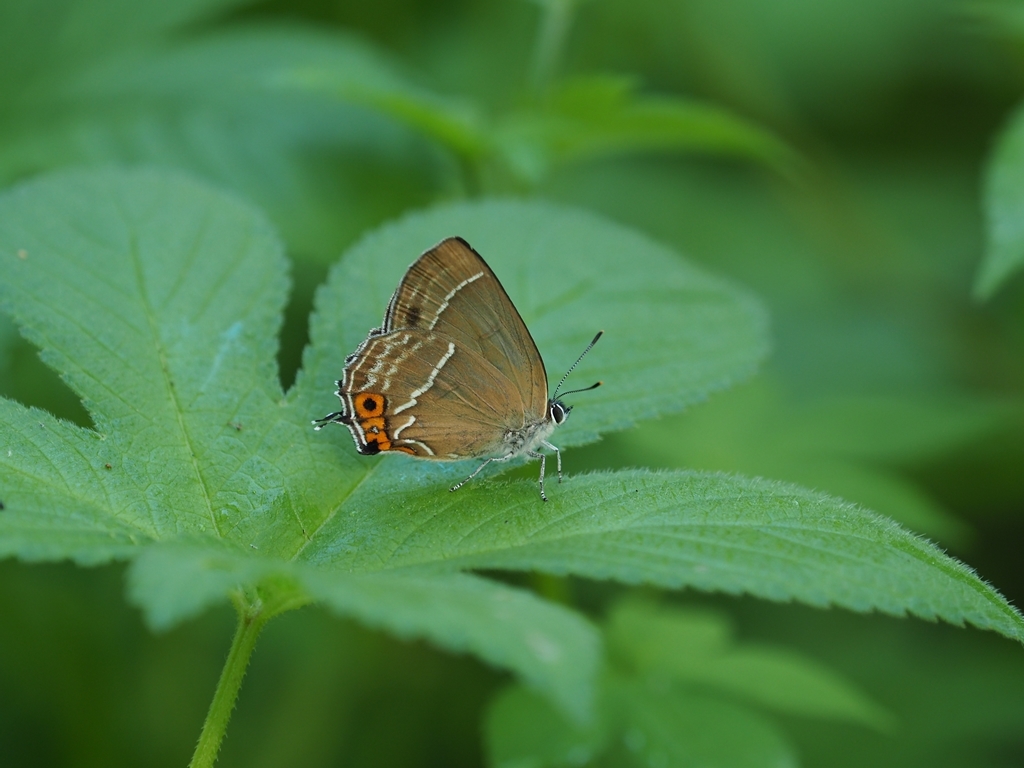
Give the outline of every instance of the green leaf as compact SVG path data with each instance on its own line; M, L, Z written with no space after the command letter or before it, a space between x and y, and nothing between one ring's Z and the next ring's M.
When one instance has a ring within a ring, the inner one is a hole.
M710 473L626 471L575 476L551 495L551 503L537 506L533 481L490 485L478 482L451 496L445 486L460 473L450 469L438 488L413 467L405 468L395 461L375 472L376 488L352 496L360 511L357 519L331 520L302 555L311 561L351 569L437 564L446 568L489 568L534 570L679 588L685 586L776 600L797 600L821 607L835 605L859 611L873 610L976 625L1024 641L1024 619L996 590L933 545L884 518L837 499L783 483ZM412 507L419 502L427 507L398 524L388 512L398 506ZM386 525L386 542L378 536ZM327 543L341 539L345 546Z
M630 763L639 766L701 765L728 768L779 768L797 765L796 754L773 725L750 711L711 697L632 682L621 683L616 692L625 718L624 747Z
M484 724L489 763L496 768L541 768L589 764L614 765L639 761L643 764L746 764L758 760L770 760L791 752L774 727L748 705L764 707L788 714L818 717L886 728L892 718L828 668L800 654L775 647L735 643L728 620L715 612L662 607L647 601L627 598L613 605L605 630L611 664L600 677L598 718L585 726L569 721L541 698L517 685L506 689L492 700Z
M974 22L975 30L988 35L1004 37L1014 40L1020 40L1024 35L1024 10L1017 3L998 2L974 2L958 8L958 12L964 16L968 22Z
M564 369L602 325L608 337L582 365L580 376L605 379L555 437L563 445L577 444L640 419L680 409L752 371L766 347L763 312L747 294L686 264L676 254L597 217L543 204L493 202L440 208L384 228L353 248L321 291L304 370L286 397L277 378L274 340L288 283L280 244L262 216L227 196L177 175L147 171L61 173L17 188L0 199L0 302L88 407L95 429L78 428L6 401L0 411L0 468L5 504L0 523L4 554L85 562L142 556L132 572L132 593L155 625L166 626L239 589L263 591L280 605L319 600L346 615L472 653L513 669L577 717L584 713L597 647L587 624L522 592L454 572L471 568L518 568L723 591L965 621L1021 638L1021 616L965 567L890 522L829 497L778 483L705 474L628 472L573 476L543 505L533 480L497 483L479 479L455 495L447 487L472 469L472 462L438 465L401 456L358 457L344 429L314 432L308 422L331 408L344 357L378 321L404 266L443 235L464 234L488 257L526 318L552 370Z
M22 89L29 91L58 72L71 72L86 62L107 56L112 52L131 47L139 47L162 35L189 24L193 24L246 2L246 0L188 0L172 3L135 3L130 0L81 0L71 3L60 0L8 0L0 6L0 46L5 52L5 65L0 71L0 91L9 95Z
M311 593L336 612L391 631L403 637L422 636L445 648L473 653L493 665L516 671L526 683L544 694L574 719L581 722L592 718L593 686L600 654L600 639L592 625L572 610L540 599L528 591L511 588L494 581L465 574L387 573L345 577L319 572L307 578Z
M162 631L224 599L226 593L250 584L269 585L276 593L291 592L297 605L317 600L336 613L405 637L423 637L446 649L472 653L496 666L516 670L528 684L549 696L580 722L590 718L593 681L599 658L599 640L597 630L578 614L519 589L467 574L422 572L415 569L367 574L354 574L318 569L261 555L218 540L194 537L149 546L133 563L128 575L131 599L144 610L150 627Z
M985 207L988 242L983 260L975 281L974 292L979 299L988 299L1013 275L1024 266L1024 113L1018 112L1003 131L987 166L985 182Z
M497 695L488 706L484 724L484 732L488 763L493 768L557 768L589 764L603 749L610 736L607 722L601 718L588 725L580 725L569 720L542 698L520 686L511 686Z
M267 513L280 490L272 471L252 464L265 425L255 413L272 410L281 393L273 355L287 283L279 242L264 220L247 207L202 186L148 172L130 173L69 174L17 189L3 198L0 232L3 266L0 300L45 358L81 397L97 425L94 432L56 423L36 430L61 429L60 437L44 447L38 434L24 434L32 415L5 405L17 437L5 429L4 462L34 482L11 495L10 512L3 524L52 509L37 495L46 487L72 493L102 512L112 525L129 527L145 540L193 531L226 532L240 520ZM31 469L50 464L51 474L44 478ZM64 556L85 555L70 548Z
M863 694L822 664L798 653L779 647L736 644L731 637L731 627L723 617L712 612L664 608L640 601L623 601L614 607L608 620L607 635L612 651L640 674L654 680L672 680L688 685L708 688L784 713L854 722L883 730L891 724L891 717Z
M506 161L521 177L536 183L555 165L627 153L648 152L698 152L749 159L761 162L792 175L800 165L797 155L779 139L718 107L670 96L640 96L632 78L591 76L565 81L556 88L541 107L510 114L500 121L497 131L497 144Z
M36 409L28 409L3 398L0 402L0 461L4 510L0 516L0 557L18 556L26 560L52 560L70 558L81 564L94 564L131 556L141 544L151 540L152 533L112 514L102 475L105 444L98 437Z
M614 464L666 468L688 467L770 477L824 490L889 516L916 531L932 536L947 544L961 545L971 537L969 528L898 471L902 467L915 466L1006 430L1021 409L1014 403L963 397L834 396L798 399L771 376L763 376L714 399L708 405L684 416L645 424L642 429L615 436L605 450L614 452Z
M329 511L323 494L345 497L356 482L351 454L338 451L309 428L309 414L285 408L274 362L276 332L287 284L281 247L261 215L203 185L173 175L141 171L61 174L17 189L0 200L0 295L4 307L86 402L97 429L82 429L7 401L0 401L0 456L5 506L0 518L0 553L34 559L72 558L86 564L152 552L135 573L132 593L145 604L153 625L168 626L237 588L272 578L302 579L300 588L341 612L510 665L577 715L585 712L597 645L594 631L574 615L507 587L456 574L374 577L349 589L344 574L290 573L287 554L297 552ZM174 541L172 550L146 548L155 541ZM261 555L239 560L238 549Z

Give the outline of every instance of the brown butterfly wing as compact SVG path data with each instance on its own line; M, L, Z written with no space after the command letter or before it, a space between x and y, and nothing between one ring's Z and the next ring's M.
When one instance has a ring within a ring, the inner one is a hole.
M508 386L520 394L529 420L541 419L547 414L548 384L543 361L525 324L495 275L479 254L464 239L453 237L443 241L423 254L407 271L390 301L385 318L384 331L404 328L430 331L449 338L458 349L473 353L488 363L509 381ZM463 382L468 386L475 380L471 378Z
M492 455L503 452L503 439L507 429L523 427L525 404L506 376L472 350L443 334L415 329L402 329L371 336L348 360L339 392L346 407L343 422L349 427L361 453L368 454L395 450L426 458L445 460Z

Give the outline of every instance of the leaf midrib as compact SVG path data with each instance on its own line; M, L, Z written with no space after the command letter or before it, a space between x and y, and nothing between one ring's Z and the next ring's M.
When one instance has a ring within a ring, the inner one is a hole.
M184 413L171 377L166 350L159 332L159 325L145 287L141 257L136 236L133 232L130 236L129 250L134 271L140 303L146 318L160 365L162 381L167 398L171 405L194 474L197 479L212 525L212 529L219 539L222 535L214 511L206 479L202 472L191 437L184 418Z
M362 478L357 481L349 491L344 495L330 512L307 538L289 560L291 562L296 562L308 546L316 539L319 534L338 513L344 507L347 502L375 472L380 465L380 461L373 466L368 468Z

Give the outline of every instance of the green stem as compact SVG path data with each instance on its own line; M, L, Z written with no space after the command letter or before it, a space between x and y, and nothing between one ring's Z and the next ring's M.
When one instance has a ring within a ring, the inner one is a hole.
M535 91L539 94L543 92L555 71L570 28L577 0L546 0L542 5L540 25L534 54L533 69L533 83Z
M261 630L274 613L267 611L258 596L250 600L240 594L234 599L238 620L235 636L222 672L189 768L211 768L215 762L251 655Z

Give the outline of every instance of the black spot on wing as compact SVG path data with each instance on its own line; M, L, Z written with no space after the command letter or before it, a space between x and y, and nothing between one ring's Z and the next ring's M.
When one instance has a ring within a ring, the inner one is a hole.
M362 444L357 444L357 449L360 454L365 455L375 455L381 452L379 444L375 441Z

